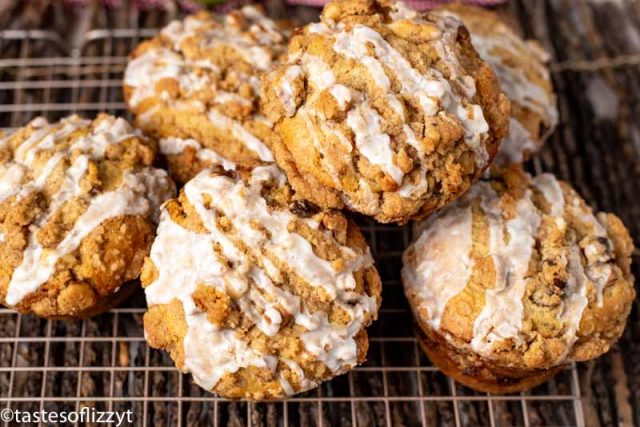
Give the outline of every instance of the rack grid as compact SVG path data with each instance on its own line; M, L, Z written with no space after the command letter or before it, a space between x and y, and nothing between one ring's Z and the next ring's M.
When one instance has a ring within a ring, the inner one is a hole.
M383 281L383 304L378 321L370 328L370 352L364 365L311 391L287 400L267 403L230 402L201 390L192 384L189 376L179 373L166 355L147 346L143 334L144 299L140 292L123 306L91 319L75 322L45 320L0 308L0 409L73 411L83 407L121 411L133 409L135 425L258 425L281 426L373 425L470 426L582 426L586 425L579 371L574 363L549 382L529 392L513 395L497 395L475 392L454 382L432 366L420 350L414 335L412 318L403 295L399 277L401 252L411 239L410 227L388 226L357 218L369 243ZM0 126L8 133L41 113L52 121L73 113L91 116L103 111L128 117L122 100L121 79L129 51L141 40L154 34L156 28L91 29L71 46L55 31L0 30ZM600 66L595 61L565 62L554 64L556 72ZM537 173L545 168L540 160L530 165ZM622 56L611 60L627 63L636 59Z

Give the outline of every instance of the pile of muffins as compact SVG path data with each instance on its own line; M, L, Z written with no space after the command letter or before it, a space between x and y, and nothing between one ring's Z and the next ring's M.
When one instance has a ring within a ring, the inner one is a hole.
M319 21L295 30L269 19L258 7L247 6L222 16L201 12L170 24L132 52L123 81L125 101L135 118L135 128L122 119L101 115L90 121L73 115L52 125L40 117L0 142L0 300L6 306L45 317L76 319L98 314L128 297L141 280L149 307L144 316L145 337L152 347L167 351L181 371L191 373L196 384L223 397L262 400L289 396L312 388L363 363L368 349L367 327L376 319L381 301L381 283L366 241L347 211L385 223L412 224L416 240L404 251L402 279L423 350L446 374L475 389L493 392L518 392L543 382L568 362L592 359L606 352L621 335L635 295L630 266L633 242L615 214L594 213L571 187L548 174L531 177L520 165L537 152L559 120L544 51L536 43L522 40L494 12L455 4L429 13L418 13L390 0L335 0L325 6Z

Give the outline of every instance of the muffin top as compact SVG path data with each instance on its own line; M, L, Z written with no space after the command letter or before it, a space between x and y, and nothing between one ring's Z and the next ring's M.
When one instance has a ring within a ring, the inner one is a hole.
M43 316L76 316L81 309L89 309L114 292L126 281L137 278L155 231L153 220L158 219L160 203L174 195L175 188L166 172L152 167L157 149L155 141L144 137L124 120L103 114L93 121L71 116L51 125L43 118L37 118L10 136L0 140L0 283L0 299L2 303L22 311L33 311Z
M271 125L258 111L258 99L261 73L269 69L285 50L287 32L263 14L258 6L246 6L222 16L203 11L179 21L173 21L154 38L140 44L131 55L124 77L125 101L136 117L136 124L146 132L158 138L171 138L194 139L205 148L212 149L240 165L254 166L274 160L265 141L272 137ZM173 139L160 146L169 148L168 154L176 154L177 146L171 146Z
M292 37L286 59L265 77L261 102L264 113L276 123L276 128L282 139L272 147L276 160L286 173L295 189L304 197L323 207L346 207L385 222L405 222L410 218L421 217L455 198L471 185L494 156L508 123L508 102L501 92L493 71L474 51L466 31L457 19L414 12L397 3L371 0L342 0L326 4L319 23L310 24Z
M503 165L523 162L541 149L545 141L555 128L558 122L558 113L556 99L547 65L549 57L540 44L533 40L524 40L494 12L482 8L455 3L444 7L436 13L446 16L453 16L461 19L471 34L472 43L482 59L488 62L494 68L502 89L511 102L511 116L508 135L504 138L495 161Z
M380 282L365 240L355 225L338 211L321 211L302 202L293 202L285 177L275 165L255 167L252 172L216 172L206 169L185 185L178 198L167 203L142 278L149 309L144 318L145 336L152 347L168 350L181 371L191 373L197 384L224 397L260 400L286 396L312 388L322 381L345 372L364 360L368 346L365 328L376 318L380 301Z
M593 212L570 186L547 173L533 178L516 167L494 172L492 179L479 182L464 197L417 226L417 238L404 254L402 275L405 291L420 325L439 332L456 346L499 361L504 365L525 368L550 368L566 361L590 359L603 354L622 333L634 296L633 278L630 267L633 244L625 227L615 215Z

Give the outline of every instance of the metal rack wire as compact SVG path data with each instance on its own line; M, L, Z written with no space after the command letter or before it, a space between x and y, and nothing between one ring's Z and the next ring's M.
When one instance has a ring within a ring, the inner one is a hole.
M124 306L92 319L80 322L52 321L21 315L7 309L0 310L0 406L24 410L77 410L85 406L106 410L133 410L136 425L352 425L422 425L463 426L534 425L585 426L578 373L575 366L570 366L547 384L520 395L500 396L474 392L452 381L432 366L419 349L413 333L413 323L399 283L400 255L411 238L409 228L379 225L367 220L359 220L369 242L384 284L383 305L379 319L370 330L371 344L367 362L363 366L312 391L282 402L264 403L228 402L191 385L190 377L179 373L166 355L148 347L144 339L141 321L145 302L139 294ZM101 111L125 115L120 85L127 54L139 40L154 33L148 29L91 30L80 45L69 50L57 33L42 31L0 31L0 51L10 53L0 59L0 126L10 132L40 113L54 120L75 112L89 117Z

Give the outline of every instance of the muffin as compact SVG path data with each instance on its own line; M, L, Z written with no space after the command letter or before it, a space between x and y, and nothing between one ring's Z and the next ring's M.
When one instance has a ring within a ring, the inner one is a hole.
M480 391L506 393L528 389L543 382L569 362L593 359L607 352L612 344L621 336L635 296L630 264L633 244L628 232L618 217L612 214L594 212L570 186L548 174L531 177L517 167L494 172L491 179L479 182L463 197L417 226L417 240L404 252L402 276L405 292L417 322L419 341L432 362L457 381Z
M482 59L492 65L496 73L502 89L511 102L511 116L508 134L502 142L501 147L496 158L496 163L504 165L522 163L541 150L547 137L552 133L558 122L558 113L555 95L547 66L550 57L535 40L524 40L494 12L482 8L456 3L448 5L436 12L443 16L453 16L459 18L471 33L472 43Z
M365 359L368 346L366 327L376 318L380 302L381 284L366 242L355 224L337 211L323 211L308 203L294 200L284 175L275 165L257 166L251 171L225 172L223 168L203 171L184 186L178 198L167 202L163 209L157 236L141 276L149 309L144 316L145 337L152 347L167 350L181 372L190 373L198 385L223 397L262 400L289 396L316 386L321 382L348 371Z
M274 139L271 147L278 164L286 173L292 185L301 196L324 208L347 208L384 222L402 223L423 217L463 194L490 163L508 126L509 102L501 92L492 68L480 59L473 48L467 31L457 19L412 11L397 3L384 0L337 0L326 5L319 23L310 24L293 36L284 62L265 75L261 100L262 110L275 124L281 139Z
M124 92L126 104L135 117L136 125L149 134L159 139L162 152L166 155L171 175L182 184L211 163L207 155L200 155L196 145L204 150L212 150L241 166L252 167L274 161L266 142L273 136L271 123L258 112L258 97L260 90L260 75L271 67L286 49L287 31L265 16L259 7L247 6L223 16L214 15L204 11L180 21L173 21L154 38L140 44L132 53L124 75Z
M0 303L23 313L31 313L50 318L83 318L105 310L127 294L125 290L135 289L128 282L138 278L144 261L153 240L161 202L174 196L175 188L165 171L152 167L158 147L155 141L144 137L124 120L103 114L91 122L74 115L52 124L39 117L11 135L0 140Z

